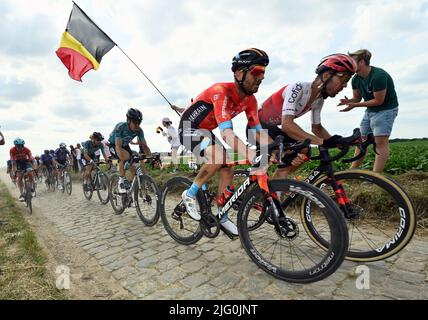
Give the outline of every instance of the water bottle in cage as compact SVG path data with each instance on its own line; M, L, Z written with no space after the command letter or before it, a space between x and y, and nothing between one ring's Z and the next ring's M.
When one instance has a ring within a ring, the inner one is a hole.
M235 187L232 185L226 187L221 195L220 194L217 200L218 206L219 207L223 207L232 196L234 192Z

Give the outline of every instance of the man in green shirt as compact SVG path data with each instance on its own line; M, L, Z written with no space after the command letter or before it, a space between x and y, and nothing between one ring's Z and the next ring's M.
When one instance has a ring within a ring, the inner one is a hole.
M393 81L390 75L382 69L370 65L371 54L367 49L362 49L348 55L353 57L357 64L357 73L352 80L353 98L349 99L345 98L340 100L339 106L346 105L347 107L340 112L348 112L357 107L365 107L367 108L363 119L361 123L361 130L363 137L371 133L374 135L377 146L377 153L373 170L380 173L382 172L389 157L389 139L395 119L398 113L398 101ZM364 158L353 163L351 168L356 168L360 166L364 160ZM365 100L361 103L362 98Z

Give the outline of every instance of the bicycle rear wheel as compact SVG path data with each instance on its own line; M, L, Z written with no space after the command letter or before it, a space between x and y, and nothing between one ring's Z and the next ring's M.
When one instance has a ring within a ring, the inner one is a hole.
M305 231L300 218L300 206L290 205L282 211L280 201L274 200L275 206L279 213L279 217L275 213L275 209L269 202L261 189L257 186L249 191L240 208L238 215L238 228L241 242L247 253L255 264L269 274L284 281L299 283L309 283L321 280L335 272L343 262L348 244L348 235L345 222L337 206L331 199L318 189L306 183L292 180L274 180L269 182L269 188L272 194L279 192L285 194L291 192L297 192L303 198L312 199L314 211L316 209L322 223L324 237L329 239L328 247L321 247L314 243ZM255 203L260 203L264 206L262 211L255 207ZM254 221L259 221L258 228L252 228Z
M175 177L167 181L162 192L161 201L161 206L160 215L165 229L172 238L180 244L189 245L196 243L201 239L203 235L199 221L195 221L187 214L186 209L181 197L184 190L189 189L192 184L192 180L182 177Z
M137 213L142 222L147 226L154 226L158 222L160 215L160 192L158 187L156 183L149 175L143 174L144 175L138 176L139 182L135 183L134 192L134 199L136 206Z
M351 201L349 207L357 217L345 219L348 225L350 243L347 255L348 260L360 262L371 262L385 259L394 255L403 249L411 240L416 229L417 217L411 200L403 189L393 180L371 171L359 170L348 170L335 173L336 180L342 184L346 195ZM313 224L316 219L316 215L312 213L310 201L304 201L302 205L301 213L305 223L305 227L314 241L323 246L328 243ZM313 183L336 201L336 197L325 175Z
M118 190L118 186L119 176L118 174L113 174L110 179L110 203L115 213L115 214L119 215L123 213L127 206L126 203L126 194L120 194Z
M109 202L110 198L110 184L108 176L104 173L100 172L98 176L98 180L96 188L98 197L102 205L106 205Z

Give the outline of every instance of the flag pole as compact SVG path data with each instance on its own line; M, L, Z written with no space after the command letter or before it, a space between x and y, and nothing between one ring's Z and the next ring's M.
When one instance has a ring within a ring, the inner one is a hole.
M120 46L116 44L117 48L128 58L131 62L140 72L152 85L165 100L170 106L172 109L172 104L165 96L150 79L141 69L126 53ZM174 110L177 114L180 118L181 117L180 113L175 110Z
M165 100L170 106L172 110L172 104L165 96L140 68L125 52L118 44L114 41L91 19L89 17L77 4L76 2L72 1L74 5L76 5L85 15L99 30L103 32L105 36L109 38L117 47L131 62L150 83L158 92ZM181 117L180 113L176 110L173 109L177 114L180 118Z

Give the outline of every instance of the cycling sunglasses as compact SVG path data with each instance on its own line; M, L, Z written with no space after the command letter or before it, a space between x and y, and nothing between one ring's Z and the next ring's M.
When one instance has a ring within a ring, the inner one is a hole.
M265 73L266 68L264 66L254 65L256 66L252 66L249 70L252 75L256 77L262 75L266 74Z
M352 77L352 75L348 73L337 73L334 75L338 76L342 84L345 84L349 82L349 81Z

